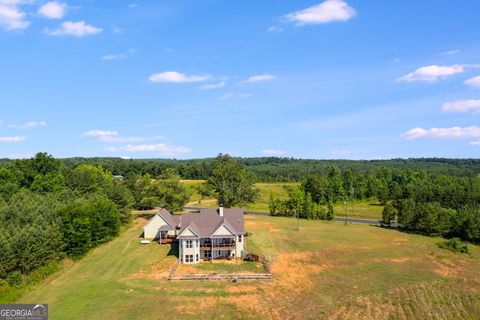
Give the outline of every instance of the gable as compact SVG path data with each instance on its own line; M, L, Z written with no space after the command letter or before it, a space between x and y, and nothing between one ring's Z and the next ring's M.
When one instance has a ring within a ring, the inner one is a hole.
M181 237L197 237L197 236L190 227L185 228L181 233L180 233L178 237L180 238Z
M155 216L150 219L148 223L143 227L146 228L153 228L157 229L165 225L169 227L170 229L170 226L160 215L156 214Z
M235 233L228 228L225 224L221 224L212 234L212 236L235 236Z

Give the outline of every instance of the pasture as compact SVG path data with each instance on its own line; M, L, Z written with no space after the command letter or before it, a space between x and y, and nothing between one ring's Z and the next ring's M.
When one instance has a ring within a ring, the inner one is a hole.
M480 248L471 245L471 255L458 254L440 248L435 244L441 239L409 234L371 226L331 222L300 220L300 230L296 232L294 219L262 216L246 216L246 229L251 233L247 238L248 250L268 257L272 263L273 281L207 282L173 282L166 279L171 266L175 263L175 257L169 247L156 244L140 245L139 237L145 218L137 218L134 225L114 240L94 250L80 261L70 263L25 294L17 301L23 303L49 303L50 319L205 319L209 318L234 319L444 319L478 318L480 314ZM212 267L207 264L199 267L204 270L213 268L218 272L221 264ZM250 272L256 265L246 265Z

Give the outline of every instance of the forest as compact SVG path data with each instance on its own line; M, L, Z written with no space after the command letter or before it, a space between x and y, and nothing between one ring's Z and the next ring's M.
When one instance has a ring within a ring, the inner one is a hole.
M383 221L386 226L396 221L406 230L425 234L459 238L474 243L480 243L480 160L432 159L384 160L380 161L318 160L303 160L283 158L234 158L221 154L217 158L193 160L126 160L114 158L80 158L56 159L44 152L30 159L0 161L0 287L20 285L33 272L63 258L79 259L95 247L112 239L132 221L132 209L144 210L162 206L173 212L181 211L190 198L190 191L181 183L181 179L201 179L206 181L197 187L197 192L206 198L213 198L226 207L242 206L254 202L258 194L254 182L285 181L299 181L301 186L289 189L289 199L280 200L272 193L269 205L271 215L296 216L300 218L330 220L335 216L334 205L349 200L373 200L383 207Z
M418 232L429 235L438 235L448 237L457 237L464 240L476 243L480 243L480 176L454 176L430 174L424 171L380 169L373 173L356 175L348 168L342 171L336 167L330 167L326 175L314 174L307 177L303 180L300 188L289 190L289 200L277 200L273 194L270 201L270 211L272 215L287 215L310 219L330 219L334 217L333 204L340 202L354 200L376 199L383 207L382 222L387 225L397 221L403 229Z
M301 181L304 177L314 174L327 175L329 167L336 167L342 170L349 168L354 175L373 173L380 169L385 168L395 171L402 170L424 171L430 174L456 176L476 176L480 174L480 159L456 159L432 158L377 160L321 160L286 158L269 157L255 158L242 158L234 157L233 159L252 173L256 182L278 182ZM111 158L83 158L77 157L60 159L64 166L71 169L83 164L101 166L116 175L123 175L132 174L143 175L147 173L153 176L158 176L167 168L175 169L183 179L204 180L211 176L215 158L181 160L161 159L133 159ZM5 159L0 159L0 166L13 162L13 160Z

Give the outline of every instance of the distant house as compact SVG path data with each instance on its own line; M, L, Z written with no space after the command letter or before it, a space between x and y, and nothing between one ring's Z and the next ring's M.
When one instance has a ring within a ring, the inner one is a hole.
M124 176L120 175L113 175L113 178L116 179L120 179L120 180L124 179Z
M221 207L217 209L202 209L197 213L189 213L177 215L172 215L167 209L162 209L143 227L145 239L157 239L163 244L170 243L174 241L178 241L179 251L179 258L181 263L197 263L203 260L208 260L230 258L240 258L244 245L244 213L242 209L235 208L231 209Z

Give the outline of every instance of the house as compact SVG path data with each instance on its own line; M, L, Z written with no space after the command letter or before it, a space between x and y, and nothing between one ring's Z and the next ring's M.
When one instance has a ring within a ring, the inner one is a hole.
M163 208L154 216L150 220L143 228L145 239L158 239L161 244L165 244L174 242L178 242L179 252L179 258L181 263L197 263L203 260L207 260L231 258L240 258L244 245L244 213L242 209L234 208L230 209L221 207L217 209L202 209L197 213L187 213L179 215L173 215L167 210Z

